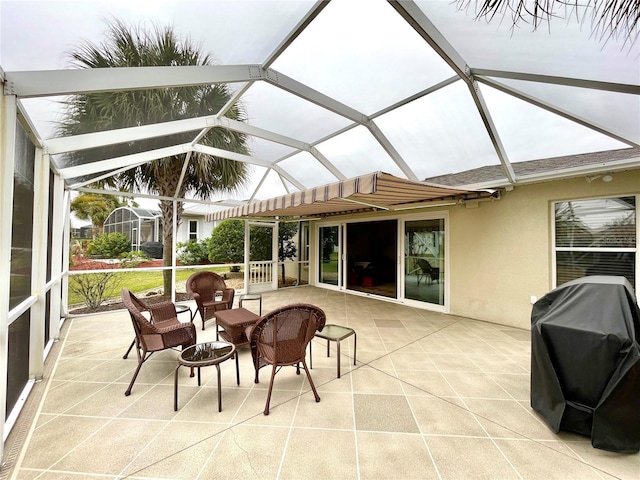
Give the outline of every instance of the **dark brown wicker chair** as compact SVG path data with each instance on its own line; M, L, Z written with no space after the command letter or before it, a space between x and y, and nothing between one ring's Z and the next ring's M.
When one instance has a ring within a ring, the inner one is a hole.
M186 283L186 289L188 294L196 301L197 307L201 317L203 331L205 328L205 322L214 317L217 310L223 310L232 308L235 292L233 288L227 287L223 278L214 272L202 271L194 274L189 277ZM221 291L221 298L216 301L216 293ZM216 339L218 337L216 332Z
M437 267L432 267L430 263L426 260L421 258L417 260L418 266L419 267L417 273L417 284L419 285L422 279L428 279L430 284L434 281L439 282L440 273L440 269Z
M137 299L128 289L122 289L121 294L123 302L130 314L135 334L135 344L138 361L138 366L124 395L129 396L135 381L143 363L155 352L177 347L185 348L196 343L196 329L193 323L183 323L178 320L175 305L171 302L164 302L153 304L146 304ZM150 313L150 319L146 318L142 313L148 309Z
M320 399L306 363L306 349L316 332L323 329L326 319L324 311L314 305L298 303L285 306L272 311L261 317L254 326L247 328L256 375L255 383L258 383L258 374L261 367L272 364L272 370L264 414L268 416L270 401L275 375L281 366L296 366L299 374L299 364L302 363L317 403Z

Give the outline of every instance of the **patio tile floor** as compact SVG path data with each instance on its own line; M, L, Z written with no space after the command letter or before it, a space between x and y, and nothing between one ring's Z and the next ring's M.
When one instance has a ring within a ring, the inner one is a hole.
M44 389L41 403L11 473L14 479L241 479L473 479L640 479L640 455L621 455L592 448L588 438L564 432L553 434L529 406L529 333L522 330L383 302L375 299L309 287L301 287L263 294L263 312L291 302L310 302L324 309L330 322L355 328L358 335L357 366L353 365L353 336L342 342L341 378L337 380L335 343L331 344L332 357L326 358L326 342L315 339L312 376L322 400L316 403L304 374L297 376L294 368L281 369L276 378L269 417L263 414L270 369L261 372L261 383L254 385L249 350L240 348L241 386L236 385L234 360L222 364L222 411L218 414L215 369L203 367L201 388L186 368L180 370L179 411L173 412L173 380L176 351L156 353L143 367L130 397L123 396L136 364L135 354L122 360L133 331L126 311L70 319L63 327L57 360ZM199 342L216 339L213 323L197 333Z

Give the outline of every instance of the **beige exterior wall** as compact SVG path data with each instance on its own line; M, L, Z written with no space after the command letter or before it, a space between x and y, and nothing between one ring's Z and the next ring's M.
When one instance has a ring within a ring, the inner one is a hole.
M462 316L526 329L530 328L531 296L541 297L554 287L552 260L552 219L551 206L554 201L635 194L640 196L640 170L613 173L613 181L606 183L598 179L588 184L584 177L516 187L513 191L504 193L502 200L479 202L476 209L470 204L428 209L428 213L449 211L449 249L448 253L449 313ZM312 284L316 276L317 240L312 222L311 247ZM338 221L345 222L362 219L387 218L396 214L383 214L349 217L341 217Z
M553 201L635 194L640 194L640 171L614 173L612 182L606 183L598 179L588 183L582 178L517 187L513 191L505 193L501 201L480 203L475 209L456 206L450 210L450 264L451 296L450 313L522 328L530 328L531 296L541 297L554 287L552 260L552 219L551 206Z

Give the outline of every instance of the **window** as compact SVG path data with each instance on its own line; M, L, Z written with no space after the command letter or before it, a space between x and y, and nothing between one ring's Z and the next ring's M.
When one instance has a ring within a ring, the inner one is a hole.
M196 220L189 220L188 227L188 236L189 240L197 240L198 238L198 221Z
M637 243L636 238L636 199L633 195L628 197L596 199L561 202L555 203L555 249L556 285L560 285L574 279L590 275L618 275L626 277L635 289Z

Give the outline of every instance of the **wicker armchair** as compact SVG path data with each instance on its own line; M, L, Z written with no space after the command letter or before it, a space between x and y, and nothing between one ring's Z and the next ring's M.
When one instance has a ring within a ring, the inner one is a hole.
M258 374L261 367L272 364L272 370L264 414L268 416L270 401L275 375L281 366L296 366L299 374L299 363L303 366L317 403L320 399L306 363L306 349L316 332L323 329L326 319L324 311L313 305L300 303L288 305L274 310L260 318L255 325L247 329L256 375L256 383L258 383Z
M440 269L437 267L432 267L430 263L426 260L421 258L417 260L418 267L417 276L417 284L419 285L422 279L428 279L430 285L434 281L439 282L440 274Z
M223 278L214 272L202 271L194 274L189 277L186 283L186 288L187 292L196 302L202 321L202 329L205 330L205 322L214 317L217 310L224 310L232 308L235 292L233 288L227 287ZM221 299L216 300L216 292L222 292Z
M163 302L156 304L146 304L137 299L128 289L122 289L121 294L123 302L130 314L135 334L135 344L138 361L138 365L124 396L129 396L135 381L143 363L155 352L177 347L185 348L196 343L196 327L191 323L183 323L178 320L175 305L171 302ZM148 310L152 318L148 319L141 312Z

